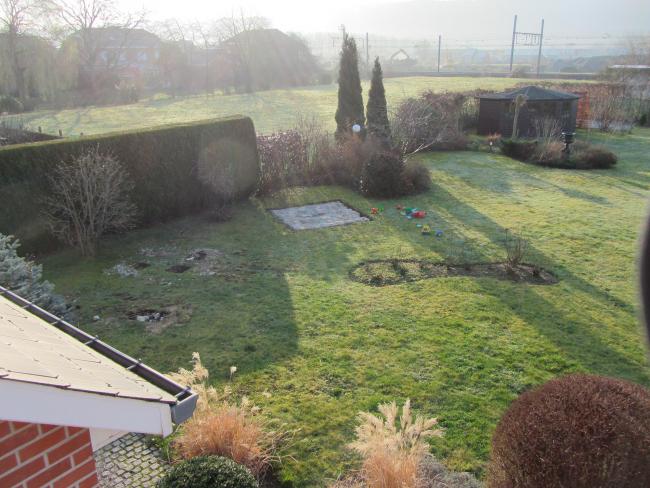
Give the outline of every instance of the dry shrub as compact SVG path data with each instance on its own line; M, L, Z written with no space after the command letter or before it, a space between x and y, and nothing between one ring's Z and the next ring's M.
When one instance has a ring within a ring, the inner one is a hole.
M581 169L605 169L614 166L617 162L617 157L612 151L601 145L592 145L582 141L573 143L571 159L574 163L576 168Z
M130 198L134 185L120 163L112 154L100 151L98 146L85 151L70 162L62 162L56 167L50 180L52 192L50 197L46 199L44 213L53 234L67 244L77 247L83 256L95 256L100 238L105 234L125 231L134 227L137 210Z
M410 400L406 399L400 416L398 407L395 402L379 405L380 416L365 412L359 414L360 424L356 429L356 440L349 446L363 456L363 464L360 476L367 488L417 488L419 484L418 467L428 453L427 439L434 436L442 436L442 430L436 429L437 419L426 419L418 415L414 420L411 410Z
M208 455L215 455L229 458L245 466L258 478L263 476L279 458L275 453L280 442L285 434L269 429L269 423L260 415L259 410L250 403L244 396L239 403L232 400L232 395L228 387L221 393L207 383L209 372L202 364L198 353L193 353L193 370L182 369L169 375L173 380L191 387L199 396L194 416L183 425L178 436L174 441L174 450L177 455L184 459Z
M313 184L332 185L341 185L356 190L360 190L361 180L364 169L369 161L381 148L373 138L362 139L354 135L340 135L338 143L333 144L320 152L321 157L315 162L313 172Z
M529 244L527 239L525 239L521 232L514 232L506 228L504 231L503 245L506 253L506 266L512 270L518 267L524 260L527 254Z
M488 486L492 488L536 488L559 487L586 488L600 487L639 488L650 486L650 391L642 386L621 380L591 375L575 374L552 380L538 388L523 394L513 403L500 420L493 437L491 460L488 471Z
M537 146L534 154L532 158L536 164L552 166L562 164L562 160L564 157L564 144L558 141L551 140L549 141L540 142Z

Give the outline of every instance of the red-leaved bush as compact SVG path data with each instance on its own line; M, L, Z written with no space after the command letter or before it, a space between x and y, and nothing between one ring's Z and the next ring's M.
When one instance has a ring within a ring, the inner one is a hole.
M552 380L516 399L500 420L493 437L491 459L488 471L488 488L539 488L560 487L583 488L611 487L622 488L646 488L650 486L650 389L622 380L583 374L575 374Z

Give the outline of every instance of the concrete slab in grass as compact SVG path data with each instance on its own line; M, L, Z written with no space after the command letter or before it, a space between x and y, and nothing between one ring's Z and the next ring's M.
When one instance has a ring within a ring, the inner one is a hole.
M338 201L278 209L273 209L269 211L287 226L294 230L317 229L368 221L369 219L356 210L355 210Z

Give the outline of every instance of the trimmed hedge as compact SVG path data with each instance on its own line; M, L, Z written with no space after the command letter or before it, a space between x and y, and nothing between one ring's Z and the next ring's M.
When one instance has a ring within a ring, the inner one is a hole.
M133 201L138 207L140 225L145 225L203 210L215 202L215 194L198 179L197 162L206 154L215 159L215 164L234 162L235 173L236 199L249 197L256 189L260 174L259 160L253 123L249 117L234 116L228 118L165 126L102 135L0 147L0 232L19 237L27 251L40 251L52 247L54 242L41 215L42 201L49 191L49 177L57 163L71 161L85 149L96 146L114 155L129 173L134 183Z

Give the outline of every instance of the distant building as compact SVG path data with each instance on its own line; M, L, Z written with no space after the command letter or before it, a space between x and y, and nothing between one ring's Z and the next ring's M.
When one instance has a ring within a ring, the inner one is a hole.
M536 121L545 118L556 119L562 131L575 132L579 95L550 90L535 86L528 86L513 91L498 93L489 93L478 97L480 101L478 129L478 133L484 135L498 133L505 137L511 137L513 127L516 97L523 94L527 102L521 107L518 122L518 134L523 137L531 137L536 135Z
M94 74L109 72L122 81L127 81L147 86L158 83L161 74L161 70L159 62L163 43L159 37L143 29L136 29L112 27L94 28L82 34L78 33L73 36L77 41L87 43L86 50L92 57L92 63L88 66L83 66L83 69L90 69Z
M55 487L68 488L95 487L99 484L95 455L98 450L132 432L169 436L174 426L192 416L197 400L196 394L145 365L0 287L0 427L0 487Z

